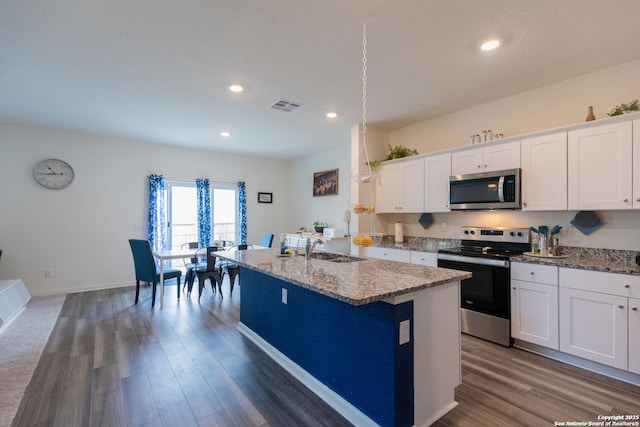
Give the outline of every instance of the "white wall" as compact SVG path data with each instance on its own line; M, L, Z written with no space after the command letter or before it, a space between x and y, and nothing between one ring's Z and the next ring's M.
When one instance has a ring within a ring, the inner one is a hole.
M393 146L400 144L417 149L421 154L468 145L470 135L489 129L511 136L583 122L589 105L593 105L596 118L606 120L606 113L611 106L640 97L640 60L563 81L533 90L460 111L390 132L387 141ZM561 245L632 250L640 250L640 214L636 212L608 211L598 213L606 225L589 236L584 236L569 224L577 212L557 212L535 213L501 211L497 212L434 214L434 224L425 230L417 223L419 215L403 214L382 214L377 217L385 234L394 234L394 223L401 220L405 225L404 236L416 236L458 238L459 225L488 225L517 226L560 225L564 228L559 236ZM386 140L377 142L386 145Z
M289 191L291 195L289 210L290 212L287 232L296 232L300 226L311 230L314 221L323 221L328 223L331 228L346 230L346 222L342 220L344 211L349 208L349 198L351 185L350 154L350 135L346 134L343 142L329 149L314 153L291 162L289 181ZM338 195L314 197L312 191L313 173L338 168L339 176Z
M290 228L289 214L290 192L288 188L289 162L233 155L39 128L0 124L0 249L4 250L0 265L0 279L22 278L31 293L36 295L133 284L134 273L128 238L146 238L148 187L147 176L152 173L163 174L166 178L193 180L198 177L227 182L246 181L247 199L248 241L258 243L261 233L269 231L278 234ZM47 190L36 183L32 176L33 165L45 158L60 158L71 164L77 174L71 186L62 190ZM258 191L274 193L274 204L257 204ZM45 268L53 272L52 279L44 279Z
M587 114L588 105L592 105L597 119L607 118L606 113L610 107L640 96L640 59L625 64L566 80L443 116L390 132L388 141L393 145L402 144L411 148L416 148L421 154L468 145L471 134L481 134L482 130L490 129L495 133L502 132L506 137L583 122Z

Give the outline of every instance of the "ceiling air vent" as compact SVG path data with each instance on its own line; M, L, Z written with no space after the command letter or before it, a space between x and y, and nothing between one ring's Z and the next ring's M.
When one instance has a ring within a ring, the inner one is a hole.
M280 99L271 106L270 108L277 110L286 112L290 112L295 110L302 106L302 104L295 102L282 99Z

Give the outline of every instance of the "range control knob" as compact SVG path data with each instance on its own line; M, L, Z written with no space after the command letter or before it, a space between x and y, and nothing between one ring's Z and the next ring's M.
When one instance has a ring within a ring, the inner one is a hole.
M521 236L522 238L523 234L522 232L518 232L517 234L520 238Z
M464 230L464 234L468 235L469 234L469 230Z
M511 231L509 234L511 235L509 236L513 236L511 237L515 236L515 232Z
M470 234L474 235L475 233L476 232L472 230L471 229Z

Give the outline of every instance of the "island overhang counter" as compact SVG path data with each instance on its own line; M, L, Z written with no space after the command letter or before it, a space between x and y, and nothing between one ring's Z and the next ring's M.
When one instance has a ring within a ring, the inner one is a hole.
M281 257L272 248L231 252L220 252L220 256L240 265L241 293L239 331L351 422L356 425L406 426L431 424L455 406L454 389L461 381L460 352L459 281L472 276L467 272L366 258L353 262L334 262L316 259L306 260L304 256Z

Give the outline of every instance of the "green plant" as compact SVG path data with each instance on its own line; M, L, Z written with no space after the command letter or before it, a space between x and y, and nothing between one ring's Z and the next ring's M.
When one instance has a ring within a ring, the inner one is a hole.
M326 227L329 225L325 222L321 221L315 221L313 224L314 227Z
M419 154L416 149L410 149L401 145L391 146L389 143L388 148L388 152L387 157L383 160L389 160L401 158L411 156Z
M388 143L388 152L386 157L382 160L372 160L366 163L369 167L371 171L374 171L377 166L383 161L397 159L415 155L419 154L416 149L410 149L401 145L392 146Z
M608 115L613 117L614 116L621 115L626 112L636 111L640 110L639 99L633 99L627 103L623 103L615 106L616 107L611 107L607 114Z

